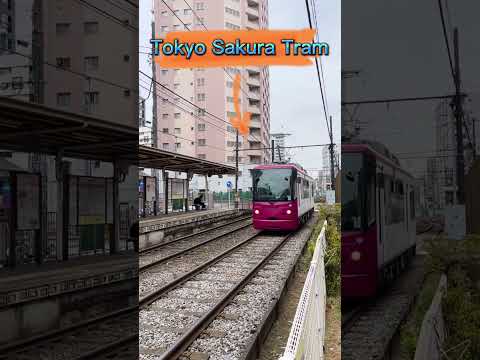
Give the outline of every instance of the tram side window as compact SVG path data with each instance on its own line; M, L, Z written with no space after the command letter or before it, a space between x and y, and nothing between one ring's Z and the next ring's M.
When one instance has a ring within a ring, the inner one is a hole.
M415 219L416 216L415 211L415 198L414 191L411 191L410 194L410 217L412 220Z
M303 191L302 186L303 186L302 182L302 178L298 177L300 178L297 178L297 182L298 196L299 199L303 199Z
M303 197L304 199L309 198L309 183L306 179L303 183Z
M366 207L367 213L366 215L367 225L370 226L375 222L376 214L376 198L375 193L376 195L375 186L375 173L370 173L367 178L366 189L367 187L366 200Z
M386 184L389 184L386 188L386 199L385 203L386 217L386 224L389 225L400 223L405 220L405 201L403 192L404 190L402 181L394 181L391 177L385 176Z

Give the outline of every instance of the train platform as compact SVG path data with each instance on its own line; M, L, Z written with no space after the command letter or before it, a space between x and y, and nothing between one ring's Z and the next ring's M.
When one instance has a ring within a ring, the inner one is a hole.
M170 214L146 218L140 221L140 234L169 228L192 223L199 223L204 220L213 219L219 219L236 215L238 215L244 210L236 209L214 209L210 210L192 211L187 212L169 213Z
M2 270L0 274L0 309L14 305L46 299L52 297L94 288L134 279L138 276L138 263L136 254L130 254L86 256L64 262L52 262L39 265L23 266L18 268Z
M140 249L157 244L170 239L192 233L201 227L204 228L225 222L234 218L247 215L251 210L233 209L213 209L211 210L193 211L189 212L175 213L153 217L141 220L139 224L139 243Z

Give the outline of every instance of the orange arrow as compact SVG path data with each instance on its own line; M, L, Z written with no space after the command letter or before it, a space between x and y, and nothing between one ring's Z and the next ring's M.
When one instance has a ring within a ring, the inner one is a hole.
M237 74L234 80L233 89L234 107L236 116L229 119L233 127L237 129L239 133L245 136L248 136L250 123L251 113L247 112L243 113L243 117L240 108L240 103L239 99L240 91L241 80L239 74Z

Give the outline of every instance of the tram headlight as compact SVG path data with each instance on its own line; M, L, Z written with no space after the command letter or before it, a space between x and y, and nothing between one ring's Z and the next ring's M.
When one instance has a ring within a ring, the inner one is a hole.
M361 253L358 251L353 251L351 254L351 259L354 261L359 261L361 257Z
M255 209L254 212L256 215L260 214L260 211L257 209Z
M286 212L287 215L289 215L293 212L289 209L287 209Z

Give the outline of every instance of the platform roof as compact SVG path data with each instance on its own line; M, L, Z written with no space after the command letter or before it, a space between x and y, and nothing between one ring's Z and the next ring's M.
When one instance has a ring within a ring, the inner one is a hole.
M235 167L196 158L149 147L143 146L139 146L139 166L146 168L161 169L180 172L191 172L200 175L218 175L235 174Z
M96 160L111 161L115 159L130 158L130 162L136 162L135 154L138 143L138 128L120 124L85 115L67 112L37 104L8 98L0 98L0 148L5 150L27 152L34 152L54 155L63 150L63 156L69 157Z

